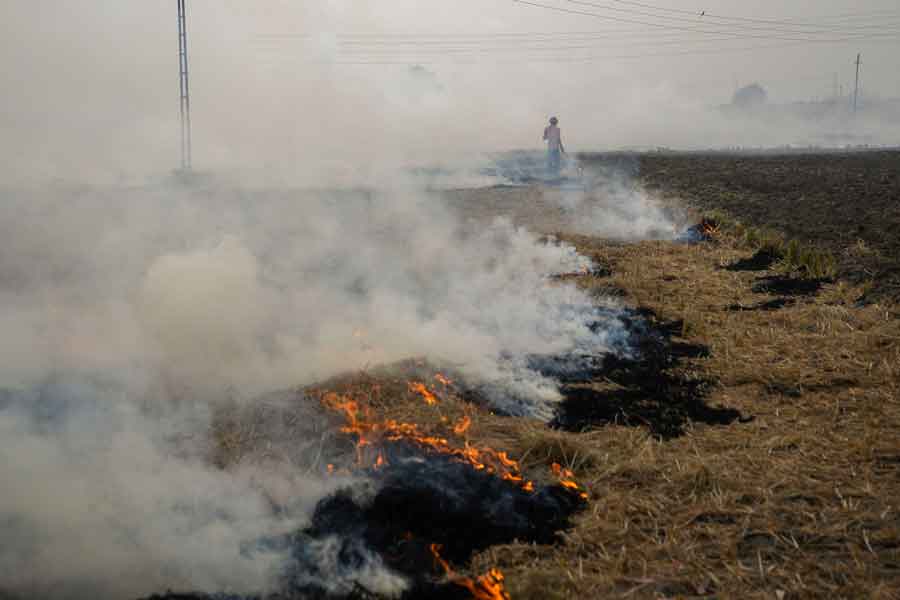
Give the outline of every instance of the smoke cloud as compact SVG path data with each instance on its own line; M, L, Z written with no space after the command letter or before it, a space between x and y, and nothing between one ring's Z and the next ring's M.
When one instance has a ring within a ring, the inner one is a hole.
M503 186L521 185L497 159L499 150L538 148L545 119L556 113L569 151L635 146L775 145L813 136L799 120L732 116L711 107L728 101L734 64L714 56L721 83L659 80L663 69L612 61L564 64L549 61L438 57L420 51L373 62L374 48L352 55L347 33L465 34L476 20L489 31L567 31L578 24L512 8L488 9L474 0L432 6L427 24L412 0L375 7L353 2L189 2L196 176L188 186L169 177L178 157L175 6L102 0L90 4L39 0L0 5L0 75L5 97L0 119L0 441L0 595L65 599L137 597L171 588L242 592L271 590L291 557L271 539L305 525L316 503L342 482L299 469L293 461L244 461L225 470L212 465L212 422L222 407L259 405L260 394L309 384L340 373L421 355L452 367L485 393L494 410L548 421L561 394L543 360L630 352L616 304L599 302L549 276L591 267L572 247L539 236L557 226L618 239L672 238L677 218L635 185L628 167L584 173L578 186L531 187L525 196L535 210L551 206L557 221L486 208L475 221L460 217L457 209L479 205L459 189L493 185L492 199L523 204ZM328 539L307 548L308 576L340 590L357 583L389 595L405 584L370 553L357 569L340 568ZM896 122L875 111L852 124L854 139L897 140ZM310 428L295 444L299 457L319 439L321 413L293 399Z
M6 333L1 343L3 400L0 409L2 477L12 491L0 503L4 548L0 555L0 589L49 597L135 597L170 587L207 590L260 591L274 585L289 556L258 541L302 527L316 501L335 486L312 475L298 475L285 464L241 464L225 472L210 465L210 419L229 402L255 403L262 393L310 383L341 373L420 355L452 367L486 394L495 410L549 420L559 396L556 380L537 371L532 357L575 353L628 352L622 322L574 287L554 281L549 275L590 267L570 246L545 240L505 219L465 224L440 194L405 185L369 191L263 190L210 181L203 185L6 187L2 196L4 252L0 264ZM387 589L402 583L372 555L370 562L330 586L365 580ZM334 570L327 544L308 555L325 560L316 570Z

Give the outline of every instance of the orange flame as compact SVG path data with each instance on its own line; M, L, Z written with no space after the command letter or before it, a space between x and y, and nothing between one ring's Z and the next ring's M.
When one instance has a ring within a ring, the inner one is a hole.
M715 221L705 218L700 222L700 228L703 234L709 237L713 237L717 236L720 232L720 226Z
M574 473L570 470L554 462L551 466L551 469L554 474L558 478L560 485L568 489L579 492L579 496L584 499L588 498L587 493L583 491L574 479Z
M466 442L463 448L452 447L446 438L435 435L426 435L416 424L400 422L390 419L380 422L374 421L368 408L362 408L356 401L333 392L326 392L320 400L326 406L345 415L346 423L340 431L357 436L356 450L358 467L382 468L388 461L380 451L373 458L367 459L367 448L381 441L405 441L414 443L429 451L450 456L462 462L468 463L472 468L496 475L529 493L534 491L534 484L523 477L519 463L509 457L507 453L487 448L477 448ZM583 499L587 499L588 495L575 480L573 471L554 462L550 468L562 486L576 493ZM471 418L467 415L453 426L454 433L461 435L471 426Z
M452 570L448 562L440 555L440 551L442 547L440 544L431 543L429 547L432 554L434 558L435 563L441 567L446 574L451 574Z
M454 425L453 430L456 435L461 436L466 433L469 428L471 424L471 418L467 415L465 415Z
M486 447L480 448L472 446L467 440L462 448L451 446L447 439L438 435L426 434L414 423L401 422L391 419L376 422L368 407L345 395L329 391L319 393L320 400L324 406L342 414L346 420L340 431L356 436L357 466L364 468L381 468L389 462L380 450L373 456L373 448L378 448L384 441L402 441L415 444L427 451L447 456L469 465L474 469L495 475L529 493L534 492L534 483L523 477L519 463L509 457L507 453ZM504 586L504 575L500 570L494 569L474 579L455 574L447 561L440 556L441 545L432 544L430 548L436 562L444 571L451 582L468 590L475 600L511 600ZM574 479L573 471L553 462L551 469L561 485L587 500L588 495ZM422 395L430 405L438 400L423 383L408 382L409 389ZM456 435L463 435L472 424L469 415L465 415L451 427ZM328 464L329 473L334 471L333 465Z
M445 386L449 386L453 385L453 381L440 373L436 373L434 377L438 382Z
M326 392L321 397L321 402L327 407L344 415L346 422L341 428L341 432L355 435L357 439L356 446L357 466L364 468L369 467L381 467L387 464L387 458L380 453L373 457L369 447L376 447L383 441L404 441L413 443L428 451L453 457L461 462L468 463L472 468L494 474L530 493L534 490L534 485L522 476L519 463L509 458L505 452L499 452L490 448L478 448L467 443L463 448L452 447L446 438L436 435L428 435L421 431L418 425L389 419L379 422L374 420L368 408L360 406L358 402L347 397L333 392ZM458 429L463 432L468 428L471 419L467 416L454 426L454 432Z
M426 403L430 406L436 405L438 401L437 397L422 383L418 382L408 382L408 387L411 392L416 392L423 396Z
M499 569L493 568L486 574L473 579L455 574L447 561L440 556L441 544L431 544L430 548L435 560L435 563L441 567L450 581L454 584L469 590L475 600L511 600L509 593L505 590L504 581L504 576Z

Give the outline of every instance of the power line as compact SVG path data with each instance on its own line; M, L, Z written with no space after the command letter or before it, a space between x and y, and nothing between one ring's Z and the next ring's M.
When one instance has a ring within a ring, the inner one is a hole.
M525 0L512 0L512 2L562 13L584 16L610 21L642 25L655 28L677 31L683 31L707 35L734 34L734 31L722 30L714 30L674 25L667 25L659 23L601 14L577 9L571 9ZM798 42L804 42L815 41L809 38L793 38L770 35L750 34L740 34L742 38ZM579 0L565 0L572 3L585 4L592 4Z
M608 32L587 31L581 32L501 32L494 34L462 34L358 33L335 36L341 56L353 59L370 58L366 64L386 62L377 59L389 59L399 64L421 62L420 57L437 54L481 56L498 53L544 53L545 57L526 56L528 60L560 59L559 52L590 51L603 48L610 42L617 46L639 47L688 46L697 44L724 43L755 39L788 42L799 45L817 43L875 43L900 41L896 38L900 28L872 33L854 33L855 27L849 27L849 31L834 30L808 31L797 37L741 32L740 28L758 31L762 28L741 25L723 29L710 29L702 27L687 27L613 16L555 6L529 0L512 0L518 3L558 12L588 16L616 23L623 22L654 28L650 31L641 30L637 33L651 40L639 41L632 35L613 43L614 38L625 35L621 29ZM312 39L308 34L271 34L256 37L254 41L271 44L296 39ZM705 48L668 52L663 56L721 52L722 48L712 49ZM609 10L610 7L585 0L563 0L572 3ZM576 61L593 60L597 57L576 56L568 59ZM659 54L622 55L627 58L663 55ZM887 28L900 26L883 22L879 27ZM616 2L653 7L649 3ZM754 46L738 50L752 50L771 46ZM735 51L734 47L727 47L725 51ZM626 9L617 9L629 13L636 12Z
M512 45L520 43L567 42L598 40L623 39L627 41L642 38L649 38L656 40L671 38L689 41L698 38L679 32L641 32L626 34L622 32L600 33L596 32L564 35L534 33L513 37L480 36L476 37L449 37L439 36L435 38L424 36L395 39L385 39L374 37L360 39L354 36L339 35L336 40L339 44L349 46L411 46L474 45L488 43L499 45ZM307 36L298 36L257 36L254 41L264 43L277 43L294 40L311 39ZM866 39L870 37L880 37L900 33L900 22L895 29L872 34L866 34L847 32L842 39L851 38ZM745 39L745 35L730 32L721 34L729 37L719 39ZM810 37L803 40L829 39L830 38ZM843 32L834 32L835 36Z
M555 49L568 50L605 46L604 42L618 46L664 46L682 44L702 44L716 42L745 41L746 37L738 34L719 37L688 37L680 33L666 33L665 37L655 36L628 36L624 38L606 35L591 35L536 37L456 39L458 38L426 39L422 38L394 40L370 39L346 39L342 36L337 38L337 45L342 51L357 52L430 52L448 50L461 52L494 50L498 51ZM866 35L852 34L839 38L806 38L785 40L814 43L859 41L864 42L891 40L899 33L900 29L895 32L884 32ZM300 35L259 37L252 39L265 50L278 49L285 41L310 40L310 36Z
M387 48L379 47L375 48L354 46L341 50L342 54L353 55L363 54L373 56L395 55L399 53L412 53L416 55L441 54L447 53L454 54L476 54L514 52L556 52L599 49L613 47L647 48L671 46L682 46L694 44L703 44L745 41L739 38L708 38L697 40L670 40L650 42L623 44L619 42L572 45L556 45L472 46L464 47L443 45L439 47L411 48L406 47L396 48ZM838 40L830 40L826 39L812 40L804 43L844 43L864 41L857 38L849 38Z
M540 38L566 39L573 38L616 37L640 35L658 37L683 36L687 33L704 33L727 34L741 37L740 29L712 30L697 28L679 28L674 31L669 31L673 28L657 23L652 23L658 29L643 29L625 30L618 28L603 30L579 31L551 31L468 33L410 33L362 32L342 33L335 36L344 43L352 44L409 44L426 43L437 44L445 42L474 43L485 41L498 42L513 41L524 38L530 41ZM311 39L317 36L304 33L283 33L279 34L256 34L254 40L262 42L272 42L299 39ZM876 28L896 31L900 24L900 20L879 23ZM817 33L834 35L844 33L842 30L828 30ZM540 5L544 9L567 11L558 7ZM846 30L846 35L856 31L857 27L851 27ZM602 15L592 14L592 16L609 19ZM855 35L866 35L864 31Z
M677 9L644 3L633 0L611 0L616 3L641 7L669 13L699 16L721 20L767 24L807 25L811 27L818 27L823 24L798 21L794 18L786 18L778 20L772 19L765 19L726 15L711 13L709 11ZM853 13L829 16L821 16L817 19L834 20L851 18L870 18L874 16L881 18L888 16L900 16L898 11L889 10L887 11L875 11L868 13Z
M700 44L739 42L742 38L707 38L691 40L661 40L628 43L616 42L574 45L569 43L549 41L539 44L521 45L526 40L516 40L516 44L499 46L482 43L466 46L447 45L455 42L441 42L439 46L427 45L423 48L415 46L389 47L358 45L340 46L337 60L323 61L344 64L365 60L365 64L407 64L426 63L432 55L441 55L463 57L482 57L490 55L509 55L514 52L518 62L526 61L543 62L567 58L569 62L582 62L612 58L639 58L655 56L679 56L697 54L716 54L725 52L821 44L854 43L858 44L895 43L899 41L893 36L882 35L878 37L821 38L791 42L784 44L743 47L723 46L679 50L678 46L688 46ZM596 55L561 57L559 53L588 52L612 47L619 48L624 46L631 48L656 48L677 46L674 50L661 53L602 56ZM279 53L279 48L268 48L269 52Z
M805 42L789 42L779 44L755 45L742 47L660 52L651 53L608 55L593 55L578 57L563 57L557 56L537 57L518 57L514 60L506 60L494 61L498 64L518 64L530 62L541 63L558 63L577 64L595 62L605 60L626 60L657 57L690 56L777 49L805 46ZM453 64L466 65L470 64L475 65L483 63L482 59L438 61L432 59L423 61L414 59L404 60L398 58L391 60L358 60L304 61L308 63L313 62L330 65L394 65L399 66Z
M581 5L608 11L617 12L655 18L662 18L671 21L698 23L712 21L708 25L715 26L739 26L744 29L752 31L771 31L785 33L812 35L819 33L833 33L837 27L823 28L819 26L804 26L800 24L777 21L743 19L738 21L724 17L716 17L705 12L701 13L690 13L693 18L687 18L670 14L662 14L655 8L656 12L650 12L612 6L584 0L564 0L572 4ZM850 25L850 29L880 29L885 27L884 23L874 24ZM751 24L747 23L766 23L765 25ZM649 5L639 4L644 7ZM616 0L623 4L622 0ZM681 10L676 14L682 14ZM798 25L803 28L797 29Z

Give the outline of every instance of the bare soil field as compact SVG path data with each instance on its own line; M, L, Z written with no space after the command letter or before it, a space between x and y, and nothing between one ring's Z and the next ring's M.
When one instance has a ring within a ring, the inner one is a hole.
M849 153L765 155L648 154L640 156L640 174L648 189L680 199L700 210L720 209L748 224L773 228L793 238L828 249L838 260L838 276L854 282L872 281L869 299L900 299L900 151Z

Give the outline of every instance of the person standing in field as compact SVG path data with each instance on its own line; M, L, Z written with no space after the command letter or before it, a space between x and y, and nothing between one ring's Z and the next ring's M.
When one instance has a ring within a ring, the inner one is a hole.
M558 125L558 120L555 116L551 117L549 126L544 129L543 140L547 142L548 146L548 166L549 170L552 175L558 175L560 171L561 155L566 153L561 138L561 131Z

